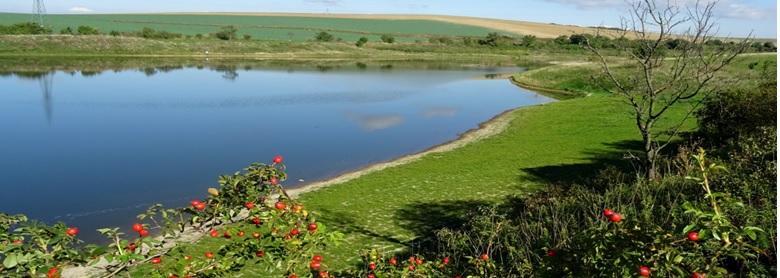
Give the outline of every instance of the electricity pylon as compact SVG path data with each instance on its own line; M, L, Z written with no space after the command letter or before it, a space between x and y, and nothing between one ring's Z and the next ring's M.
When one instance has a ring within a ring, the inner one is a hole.
M32 16L32 20L33 22L37 22L40 26L44 26L44 17L46 13L46 9L43 0L34 0Z

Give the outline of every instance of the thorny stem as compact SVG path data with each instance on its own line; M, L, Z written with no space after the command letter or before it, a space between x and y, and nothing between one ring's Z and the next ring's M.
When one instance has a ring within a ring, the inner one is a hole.
M701 183L707 194L709 198L716 215L720 219L721 217L721 213L715 197L712 193L709 183L708 176L708 168L706 165L705 156L705 152L703 148L699 148L698 163L700 169L702 173L702 181Z

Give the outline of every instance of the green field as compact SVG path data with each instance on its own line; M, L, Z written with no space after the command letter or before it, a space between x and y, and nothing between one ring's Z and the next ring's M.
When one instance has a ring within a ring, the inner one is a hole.
M213 33L222 26L233 25L239 29L239 35L250 34L254 39L300 41L311 40L319 31L327 31L344 40L353 41L364 36L376 42L382 34L391 34L399 41L412 42L418 40L427 41L428 36L483 36L496 30L473 26L448 23L430 20L357 19L277 16L225 15L126 14L125 14L103 14L99 15L47 15L45 24L56 32L67 27L75 28L82 24L98 28L102 32L107 33L111 31L127 32L138 31L146 27L189 35ZM0 13L0 25L8 25L31 20L31 16L26 14Z

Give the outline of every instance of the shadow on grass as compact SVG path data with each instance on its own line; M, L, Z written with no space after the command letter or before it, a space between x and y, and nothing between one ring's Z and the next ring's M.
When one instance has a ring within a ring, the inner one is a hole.
M357 234L373 238L379 241L391 242L397 244L406 245L406 243L390 235L386 235L378 233L364 226L359 224L354 215L341 212L333 211L326 209L320 210L322 216L321 220L329 225L329 229L342 232L346 234Z
M596 177L603 169L612 168L627 173L636 171L636 161L629 158L631 153L638 155L642 149L642 142L638 140L626 140L605 144L609 150L587 151L584 153L589 157L586 163L550 165L531 168L523 168L521 171L530 175L522 175L518 178L525 180L531 179L531 181L548 184L567 185L587 183Z

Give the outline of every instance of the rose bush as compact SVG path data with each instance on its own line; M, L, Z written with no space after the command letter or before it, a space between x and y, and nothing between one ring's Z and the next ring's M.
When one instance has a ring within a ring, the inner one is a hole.
M148 276L167 277L224 276L249 264L262 264L274 267L273 271L299 277L320 277L328 272L326 260L315 254L329 244L339 243L341 233L327 231L326 226L316 221L316 214L308 211L288 195L279 183L287 178L282 156L275 156L272 164L253 164L243 171L219 178L219 188L209 188L207 199L191 201L188 207L178 208L165 208L160 205L154 205L138 216L138 223L133 224L131 228L138 235L126 235L117 228L106 228L97 230L111 241L107 246L79 246L78 227L68 227L61 223L50 226L30 221L23 215L10 216L0 213L0 257L3 262L0 272L2 277L27 276L37 276L58 277L63 267L88 263L97 264L100 258L104 260L101 266L107 276L115 275L131 267L147 264L154 266ZM201 257L168 255L176 250L175 244L185 237L203 235L222 238L225 242L216 250L207 252ZM316 270L309 262L315 255L318 259ZM150 237L151 230L155 233L155 237ZM238 224L247 223L249 227Z

